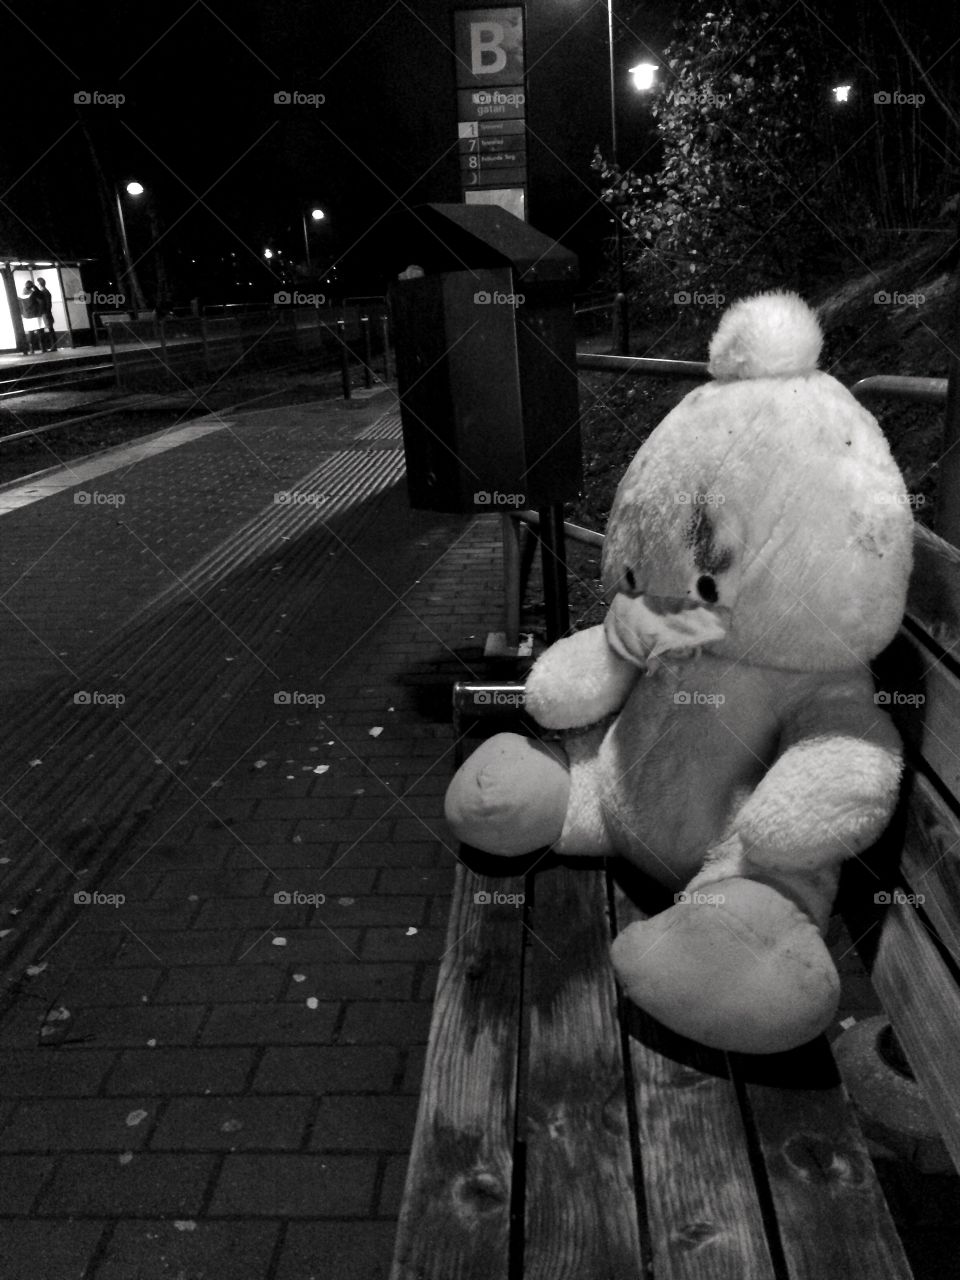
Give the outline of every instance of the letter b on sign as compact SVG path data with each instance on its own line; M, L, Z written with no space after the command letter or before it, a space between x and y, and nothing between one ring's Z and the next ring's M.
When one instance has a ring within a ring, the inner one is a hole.
M499 73L506 66L507 58L504 46L505 32L502 23L491 21L481 21L470 23L470 40L471 72L475 76Z

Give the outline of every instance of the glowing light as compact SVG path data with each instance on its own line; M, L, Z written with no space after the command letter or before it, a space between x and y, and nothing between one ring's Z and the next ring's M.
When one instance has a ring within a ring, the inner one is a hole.
M852 86L848 84L834 86L833 91L834 100L838 103L844 103L848 101L851 93Z
M265 259L270 260L274 256L272 249L267 248L263 251L263 255Z
M144 193L144 188L140 182L132 181L126 184L126 189L127 193L133 196L138 196Z
M634 86L638 91L647 91L654 87L658 68L656 64L646 62L642 62L629 69L629 73L632 77Z
M315 221L320 221L325 218L325 214L323 210L319 208L315 208L311 210L311 218Z

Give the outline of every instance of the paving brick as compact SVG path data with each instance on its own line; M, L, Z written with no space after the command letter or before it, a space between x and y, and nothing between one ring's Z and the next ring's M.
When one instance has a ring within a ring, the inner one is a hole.
M316 1150L352 1150L409 1151L412 1142L419 1099L413 1095L360 1096L354 1095L327 1095L322 1098L309 1145Z
M273 931L249 931L242 934L237 957L238 964L270 964L299 967L307 963L327 960L340 961L359 957L360 929L338 927L335 932L319 926L309 929L281 929L279 924ZM277 946L272 943L275 936L287 939L285 945Z
M162 975L160 968L142 967L135 971L121 972L114 969L92 969L77 973L60 992L58 1002L72 1008L84 1005L116 1005L142 1003L144 998L149 999L160 983Z
M409 1160L408 1155L391 1157L387 1159L378 1201L377 1213L381 1216L395 1217L399 1214Z
M79 1097L93 1095L99 1091L100 1084L115 1060L116 1054L109 1052L89 1052L72 1048L0 1051L0 1087L7 1097Z
M217 1157L204 1155L171 1155L137 1152L130 1161L122 1163L117 1155L96 1154L70 1155L63 1157L52 1181L38 1200L37 1212L64 1215L141 1216L158 1213L188 1217L198 1212Z
M343 859L343 864L349 866L409 869L415 867L432 868L455 864L455 858L438 842L429 842L425 838L419 842L388 843L364 840L340 845L337 849L337 857Z
M170 969L154 998L155 1004L178 1003L213 1003L218 1001L251 1002L275 999L286 984L286 977L278 966L252 964L245 966L186 966Z
M407 895L379 895L375 894L335 896L331 893L324 904L317 909L310 923L317 924L321 923L338 930L351 925L359 927L374 925L421 926L426 920L427 898Z
M310 1097L205 1097L174 1098L165 1111L150 1143L152 1149L212 1150L281 1149L295 1150L300 1146L313 1103Z
M265 890L270 872L256 863L252 870L229 869L202 871L169 872L154 879L156 886L152 895L156 898L188 898L190 894L196 894L202 900L212 896L225 897L256 896Z
M140 932L137 937L130 936L117 956L115 963L120 966L133 968L160 964L164 966L179 964L225 963L231 959L237 948L240 936L239 928L201 931Z
M407 1052L401 1086L403 1092L419 1094L422 1088L426 1050L426 1046L414 1046Z
M348 1005L344 1022L339 1038L342 1044L366 1043L371 1044L410 1044L427 1040L431 1014L431 1007L425 1003L361 1001Z
M332 1156L324 1154L266 1155L227 1155L219 1176L209 1211L211 1215L273 1216L311 1218L370 1213L377 1163L372 1157Z
M262 1280L267 1274L279 1230L277 1223L215 1223L201 1219L189 1230L178 1229L174 1222L163 1220L128 1221L119 1223L96 1273L96 1280L210 1280Z
M52 971L61 974L79 966L84 969L110 965L118 949L127 936L114 913L112 917L115 927L113 931L101 931L91 932L83 928L82 922L51 949L47 957Z
M347 843L359 840L381 843L393 840L392 822L381 822L359 818L344 818L325 820L321 818L313 821L302 821L297 824L295 835L299 836L304 843Z
M27 1214L54 1166L54 1159L48 1156L5 1155L0 1162L0 1215Z
M423 1001L433 1001L435 997L436 987L440 969L439 965L425 965L420 976L415 999Z
M253 1063L254 1051L247 1048L216 1048L204 1047L128 1050L122 1053L106 1084L107 1094L140 1094L151 1095L241 1092Z
M308 965L297 971L305 975L304 981L298 982L291 976L287 982L284 999L301 1002L308 996L315 996L321 1000L366 999L390 999L404 1000L413 998L415 965L393 964L377 964L348 960L347 963Z
M9 1219L3 1223L3 1275L5 1280L81 1280L103 1232L103 1224L99 1222L33 1221Z
M70 1034L71 1039L90 1048L146 1046L151 1039L159 1045L189 1044L194 1041L207 1012L202 1005L160 1008L151 1003L125 1006L103 1006L75 1009Z
M455 868L451 860L449 865L438 867L383 868L377 880L376 892L385 894L451 895L453 889Z
M294 1047L268 1047L259 1065L252 1086L253 1092L273 1094L293 1093L314 1096L330 1092L386 1092L391 1088L398 1063L398 1049L386 1046L372 1050L367 1047L298 1046Z
M342 863L321 872L316 882L320 886L320 890L329 898L346 895L372 894L377 873L376 868L350 866L348 858Z
M266 893L258 897L212 900L204 903L196 922L197 929L212 929L256 927L267 928L278 919L278 905L274 899L274 894L287 891L286 881L280 882L275 889L272 878ZM288 903L282 907L282 921L285 927L296 927L305 925L311 910L311 906Z
M140 1098L123 1097L106 1099L94 1098L49 1099L21 1103L0 1135L0 1150L6 1152L25 1151L133 1150L143 1145L155 1114L155 1105ZM146 1110L147 1116L137 1124L127 1124L128 1116Z
M213 1011L201 1037L202 1044L310 1044L330 1042L340 1008L339 1002L322 1002L315 1008L308 1008L306 1002L307 992L304 996L300 1003L242 1004L220 1004Z
M408 935L403 927L389 928L371 928L367 931L361 952L363 960L380 961L437 961L446 947L444 930L421 928L416 934Z
M129 899L121 905L115 906L93 904L84 909L81 927L91 932L115 932L118 928L118 922L125 928L140 934L160 930L181 929L189 925L198 908L198 903L188 901L185 894L183 900L167 899L156 899L146 902ZM124 888L111 886L101 889L102 893L125 893Z

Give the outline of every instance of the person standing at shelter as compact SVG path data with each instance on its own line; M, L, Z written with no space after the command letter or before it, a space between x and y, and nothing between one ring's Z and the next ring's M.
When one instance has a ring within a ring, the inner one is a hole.
M34 285L32 281L27 281L20 299L20 307L24 329L29 345L28 354L35 354L43 351L42 330L42 318L41 303Z
M46 287L44 278L37 277L35 292L39 300L41 324L41 346L44 351L52 351L56 349L56 344L52 303L52 295Z

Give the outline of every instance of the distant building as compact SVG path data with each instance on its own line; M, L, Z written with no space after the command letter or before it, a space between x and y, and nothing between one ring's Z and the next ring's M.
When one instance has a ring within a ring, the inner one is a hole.
M25 338L19 302L26 282L42 276L52 296L54 326L60 348L92 344L94 340L88 294L84 290L82 278L82 261L22 261L0 256L0 276L3 286L0 296L0 351L26 351L28 346Z

